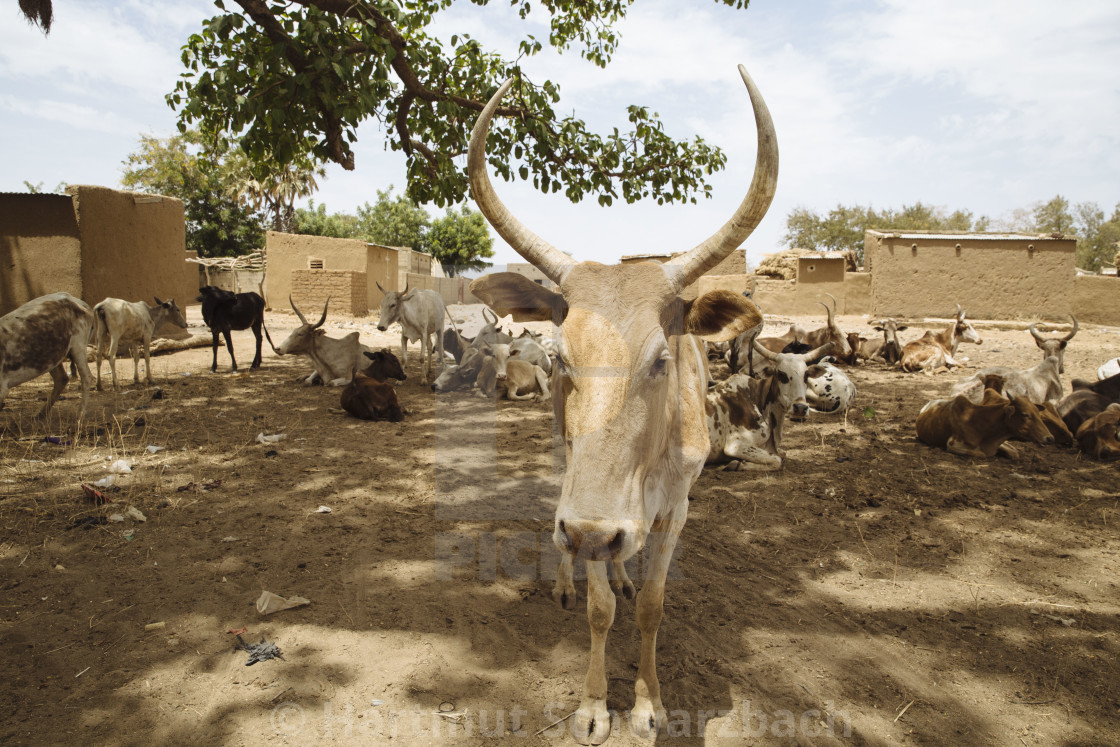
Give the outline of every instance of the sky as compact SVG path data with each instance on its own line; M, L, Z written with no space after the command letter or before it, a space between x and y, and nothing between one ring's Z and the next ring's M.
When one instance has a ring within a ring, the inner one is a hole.
M745 64L772 111L780 152L779 188L768 214L744 246L750 264L783 247L787 215L800 207L824 214L839 204L894 208L918 202L1006 221L1017 211L1060 194L1072 203L1095 202L1109 214L1120 199L1120 3L1115 0L940 0L934 3L905 0L753 0L745 12L708 0L637 0L619 26L621 45L605 71L581 59L575 50L523 60L523 68L537 83L549 78L561 88L559 111L571 111L599 132L626 128L625 106L638 103L658 112L668 134L680 140L699 136L726 151L728 168L711 178L713 197L691 205L660 206L651 201L600 207L593 197L573 205L559 193L537 193L529 183L494 181L499 195L525 225L577 259L614 263L621 255L686 251L720 228L743 198L753 173L756 135L748 98L735 66ZM51 191L60 183L119 187L123 160L136 149L140 133L166 137L176 133L176 114L163 101L182 71L180 47L217 9L202 0L168 2L55 0L55 23L48 37L24 21L10 0L0 12L0 192L26 192L25 181ZM331 164L313 200L333 212L353 212L383 189L404 189L403 158L384 149L384 133L372 122L359 128L354 172ZM547 39L547 19L537 13L522 22L500 0L483 9L462 1L435 28L436 35L467 34L511 58L523 33ZM495 264L521 259L495 234Z

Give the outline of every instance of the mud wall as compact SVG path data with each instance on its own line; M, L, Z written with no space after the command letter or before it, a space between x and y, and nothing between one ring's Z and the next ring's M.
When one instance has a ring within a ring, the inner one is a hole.
M398 253L395 249L367 243L361 240L290 234L270 231L266 235L266 300L268 307L276 309L289 309L288 297L293 292L291 279L294 271L311 269L311 260L319 260L323 270L347 270L364 273L366 277L366 309L379 309L383 295L376 286L379 282L387 291L399 290L404 284L398 285Z
M82 298L81 247L73 201L69 196L36 194L0 194L0 315L6 314L30 300L49 293L65 291Z
M108 297L153 303L153 295L163 300L174 299L182 306L195 303L198 288L196 266L186 262L184 205L180 200L170 197L115 190L103 187L79 185L68 187L67 191L73 198L77 215L82 258L83 298L92 305Z
M972 318L1003 319L1059 320L1072 312L1075 240L1025 236L1005 239L979 238L970 235L917 237L868 231L865 237L865 261L872 268L873 315L909 318L953 316L959 303Z
M1120 326L1120 278L1108 276L1075 276L1073 283L1072 313L1082 322L1114 326Z
M469 287L472 278L450 277L436 277L411 273L407 277L407 283L409 288L425 289L434 290L438 292L446 305L459 304L470 304L481 303L481 300L470 294Z
M836 299L836 312L841 315L860 315L869 314L871 309L870 292L871 279L869 273L844 273L841 282L813 282L804 284L793 281L755 277L755 291L752 297L765 314L784 316L823 315L825 311L820 304L825 303L832 305L827 293Z
M339 313L362 317L369 312L366 273L352 270L293 270L291 278L292 291L291 298L307 319L318 318L329 298L328 316Z

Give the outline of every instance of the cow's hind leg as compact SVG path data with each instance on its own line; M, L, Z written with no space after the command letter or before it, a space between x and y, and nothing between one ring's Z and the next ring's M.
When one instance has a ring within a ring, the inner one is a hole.
M583 697L580 706L570 719L570 729L573 736L580 744L598 745L604 742L611 734L611 717L606 705L608 681L605 669L605 649L608 631L613 623L616 603L615 596L608 583L606 561L586 561L588 598L587 603L587 612L591 635L590 661L584 685Z
M566 552L562 553L552 594L555 601L567 610L575 610L578 596L573 582L574 561L572 556Z
M252 324L252 330L255 337L255 356L251 365L251 369L260 368L262 361L262 345L263 339L261 330L263 322L259 320Z
M666 721L666 713L660 697L660 688L656 673L656 656L657 634L662 616L665 585L674 550L687 516L687 503L683 503L669 518L655 521L648 539L648 573L636 600L638 626L642 636L641 653L638 676L635 682L635 701L631 714L631 728L638 735L647 738L656 734Z
M54 385L49 395L46 403L40 414L40 418L46 418L55 402L67 384L68 378L62 363L60 363L50 370L50 375L54 381ZM84 389L83 391L83 406L84 404Z
M622 561L614 559L611 564L612 573L610 583L612 590L616 595L620 594L632 600L636 597L636 590L632 581L629 577Z

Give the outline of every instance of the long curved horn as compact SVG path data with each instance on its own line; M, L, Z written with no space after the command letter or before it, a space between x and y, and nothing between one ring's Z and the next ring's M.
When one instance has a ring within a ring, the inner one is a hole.
M1042 343L1046 340L1037 329L1038 323L1034 323L1029 326L1029 331L1034 338L1038 343Z
M330 300L330 296L328 296L324 308L322 315L319 321L315 324L313 328L317 328L321 326L325 321L327 314Z
M765 102L743 65L739 65L738 69L748 91L752 103L756 124L758 141L755 170L748 193L730 219L714 235L665 266L670 282L678 293L698 277L715 266L745 241L765 216L775 193L778 168L778 148L774 126Z
M1073 327L1071 331L1068 335L1060 339L1064 342L1068 342L1074 337L1078 330L1078 324L1077 320L1075 316L1071 314L1070 316L1073 323Z
M290 305L292 306L293 310L302 323L302 324L307 325L309 324L306 319L295 304L290 294L289 299Z
M545 241L522 224L506 207L497 196L487 174L485 144L491 119L500 101L515 81L512 77L503 83L491 98L477 120L471 134L468 155L468 173L472 194L479 209L498 233L511 247L544 273L551 280L559 286L573 264L573 259Z
M835 313L837 309L837 302L834 296L828 293L825 293L826 296L831 299L833 312Z
M831 340L815 349L802 354L801 357L805 362L808 362L827 355L833 347Z
M752 348L765 358L771 361L775 361L779 354L774 352L763 346L759 343L757 337L752 338Z
M833 310L826 304L822 302L817 302L818 304L823 306L826 310L827 316L827 325L829 329L833 329L835 326Z

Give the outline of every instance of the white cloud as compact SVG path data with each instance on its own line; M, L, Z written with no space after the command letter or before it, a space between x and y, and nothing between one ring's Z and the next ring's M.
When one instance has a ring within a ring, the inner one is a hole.
M28 100L5 96L0 96L0 109L33 119L62 124L75 130L117 134L124 132L138 132L139 128L136 124L114 113L66 101L59 101L47 99Z

